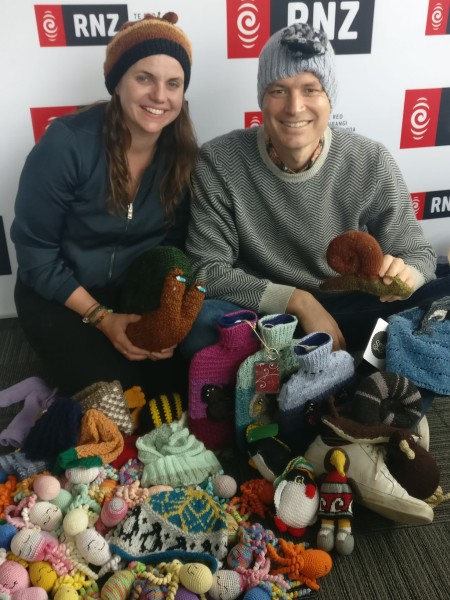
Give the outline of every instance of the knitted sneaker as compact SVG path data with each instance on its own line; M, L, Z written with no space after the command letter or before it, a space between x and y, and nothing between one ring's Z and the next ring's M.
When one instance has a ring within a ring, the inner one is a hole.
M381 444L350 443L343 446L350 459L350 464L347 475L355 481L361 497L361 504L387 518L402 523L415 525L432 523L434 515L433 509L423 501L410 496L404 488L393 478L385 463L385 446ZM307 449L304 456L313 466L317 477L325 472L324 461L325 454L332 446L326 444L319 435Z

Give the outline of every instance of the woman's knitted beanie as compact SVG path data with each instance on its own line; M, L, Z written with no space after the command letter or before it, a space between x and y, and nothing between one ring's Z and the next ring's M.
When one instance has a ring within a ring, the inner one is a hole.
M112 95L121 78L131 66L143 58L154 55L164 54L172 57L178 61L184 70L184 89L186 90L189 84L192 60L192 54L191 43L183 31L174 25L178 20L178 16L172 12L168 12L162 18L149 14L139 21L129 21L123 25L119 31L107 45L104 66L105 84L108 92Z

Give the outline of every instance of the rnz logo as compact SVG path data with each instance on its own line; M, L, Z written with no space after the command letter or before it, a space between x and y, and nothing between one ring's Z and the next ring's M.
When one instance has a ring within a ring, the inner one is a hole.
M128 10L127 5L34 5L39 37L40 47L81 46L106 45L128 19Z

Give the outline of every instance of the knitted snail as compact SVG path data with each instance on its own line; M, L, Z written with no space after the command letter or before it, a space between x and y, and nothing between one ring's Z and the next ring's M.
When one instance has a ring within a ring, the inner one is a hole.
M378 274L382 264L384 255L382 250L376 239L368 233L356 230L357 231L348 231L334 238L329 244L326 255L329 266L341 276L328 278L320 284L320 289L327 291L359 291L378 296L393 295L403 298L410 296L413 290L397 277L393 277L391 284L385 284Z

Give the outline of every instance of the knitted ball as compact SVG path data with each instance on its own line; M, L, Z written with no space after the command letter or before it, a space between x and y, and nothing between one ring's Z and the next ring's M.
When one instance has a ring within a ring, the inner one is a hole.
M240 568L250 568L254 561L254 551L253 547L248 544L243 542L240 542L230 549L227 556L227 565L233 569Z
M165 54L176 59L182 67L185 75L184 86L185 91L189 85L192 57L191 43L182 30L174 25L178 20L178 16L174 13L167 13L161 18L149 15L138 21L125 23L109 43L106 49L106 58L104 64L105 84L111 96L121 78L130 67L144 57L160 54Z
M57 574L52 567L51 564L45 561L30 562L28 569L31 583L34 586L38 586L44 589L45 591L50 592L57 578Z
M125 500L119 497L114 497L103 504L101 512L100 517L103 523L108 527L115 527L126 515L128 511L128 505Z
M211 570L204 564L192 562L184 565L180 568L179 577L181 584L187 589L198 594L204 594L211 588L213 581L213 576Z
M62 584L58 589L53 598L53 600L79 600L79 596L77 592L73 586L69 584Z
M88 528L89 524L89 520L87 512L81 508L75 508L66 514L63 521L63 528L66 534L71 536L75 536L79 534Z
M213 486L213 490L214 494L220 498L228 499L236 495L237 489L237 485L236 480L232 477L228 475L218 475L214 477L212 482Z
M225 569L219 569L214 575L212 585L208 593L212 600L234 600L239 597L243 590L243 585L241 576L237 571Z
M30 582L28 572L26 568L17 562L8 560L0 564L0 591L3 587L11 595L28 587Z
M42 500L54 500L58 495L61 489L61 485L59 481L56 477L49 475L41 475L34 480L33 485L33 489L37 496Z
M377 372L362 381L355 393L352 405L352 414L354 419L365 425L375 425L381 423L400 428L414 428L418 423L421 417L422 402L420 392L412 382L400 374L387 372Z
M243 596L243 600L270 600L271 596L269 592L261 587L257 586L246 591Z
M56 530L60 525L63 519L63 515L61 509L49 502L45 501L42 501L37 503L30 509L29 514L30 522L37 526L39 526L42 530L51 532Z
M11 541L14 536L17 533L17 529L14 525L7 523L0 525L0 548L3 548L9 551L10 547Z
M101 566L111 559L111 553L108 544L100 533L95 528L90 528L76 535L75 542L77 549L85 561L97 566Z
M68 510L69 506L73 501L73 496L69 491L65 489L61 489L57 496L53 499L50 502L59 508L64 514Z
M135 574L129 570L122 570L116 572L108 578L102 587L101 594L101 600L126 600L129 596L129 594L135 580Z
M42 588L37 586L33 586L20 591L14 594L14 600L48 600L48 596L46 591Z
M83 467L79 467L67 469L65 472L66 479L70 482L74 484L89 484L97 478L100 472L100 468L96 466L87 468Z

